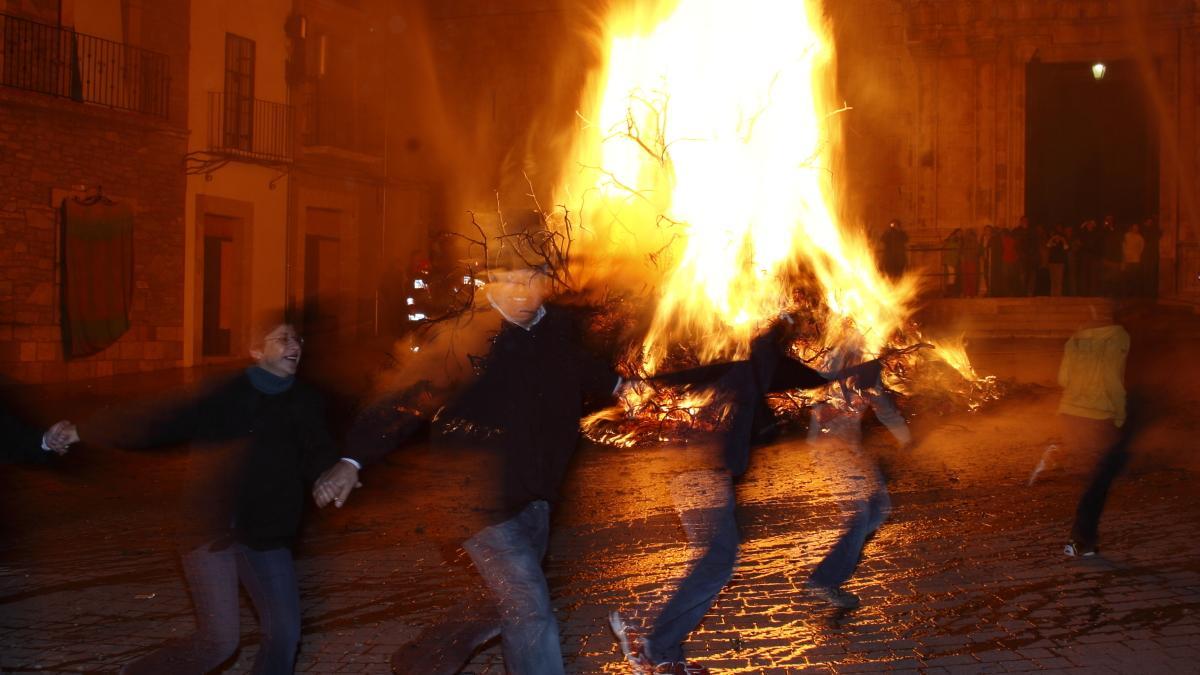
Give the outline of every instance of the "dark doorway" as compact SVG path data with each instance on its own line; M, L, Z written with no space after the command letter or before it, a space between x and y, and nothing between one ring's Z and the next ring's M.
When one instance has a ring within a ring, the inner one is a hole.
M224 357L238 355L244 348L244 325L247 295L244 221L240 218L205 212L202 221L202 268L200 313L201 355L207 357Z
M1122 226L1158 213L1158 138L1137 64L1125 61L1107 63L1103 79L1095 79L1091 63L1043 63L1034 61L1027 66L1026 168L1026 212L1033 224L1076 226L1086 219L1099 219L1111 213Z
M232 239L215 236L204 236L204 278L202 317L202 355L207 356L228 356L231 352L230 308L231 300L230 288L232 277L230 270L232 259Z
M305 332L312 337L335 337L337 332L340 288L340 241L335 238L310 234L306 236L305 249L304 293L304 320Z

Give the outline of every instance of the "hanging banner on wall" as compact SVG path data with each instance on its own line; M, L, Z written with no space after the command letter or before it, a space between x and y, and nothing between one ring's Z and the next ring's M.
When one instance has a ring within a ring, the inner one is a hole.
M97 353L117 341L129 328L133 286L133 214L129 206L99 196L82 200L75 198L64 199L62 210L62 310L63 351L66 358L77 358Z

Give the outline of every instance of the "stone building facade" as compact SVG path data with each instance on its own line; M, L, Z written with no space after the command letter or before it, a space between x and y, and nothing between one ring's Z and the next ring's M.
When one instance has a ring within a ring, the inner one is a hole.
M59 16L68 19L75 2L11 1L0 4L7 43L5 80L0 89L0 377L21 382L56 382L169 367L182 363L183 175L181 168L186 145L182 88L186 78L186 1L99 3L85 7L86 11L109 3L114 11L108 24L121 33L121 44L166 55L168 70L158 74L170 81L170 88L138 97L129 109L116 109L92 98L87 89L68 96L18 81L15 40L35 22L40 35L57 35ZM113 200L131 205L134 215L133 256L133 292L130 329L105 351L86 357L67 360L63 357L61 322L61 249L59 209L64 198L96 194L98 190ZM97 18L84 12L86 22Z
M1168 293L1196 294L1200 236L1197 169L1200 153L1195 144L1198 98L1197 41L1200 12L1190 0L1065 0L1053 3L1031 0L853 0L829 5L838 40L840 87L855 109L852 133L847 134L846 174L854 216L869 227L878 227L896 216L907 224L915 240L936 241L957 227L1010 226L1027 211L1027 140L1030 105L1027 77L1032 64L1085 64L1080 76L1089 78L1086 63L1125 63L1137 71L1142 90L1123 104L1143 108L1150 120L1147 143L1156 152L1155 164L1143 172L1155 182L1146 216L1156 216L1162 229L1159 288Z

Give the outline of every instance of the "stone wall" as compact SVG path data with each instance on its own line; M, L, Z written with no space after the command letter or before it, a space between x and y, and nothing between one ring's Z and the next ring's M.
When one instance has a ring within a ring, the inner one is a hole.
M0 10L7 14L49 24L56 24L59 19L59 8L60 0L6 0L0 3Z
M183 230L185 131L162 120L0 87L0 376L27 383L64 381L177 366L182 358ZM94 356L64 361L60 317L58 201L81 186L93 191L98 185L114 200L130 203L134 209L134 293L130 329L118 342Z
M1159 152L1158 219L1162 228L1160 288L1167 292L1188 292L1185 275L1174 276L1176 257L1200 242L1200 173L1196 139L1200 53L1196 44L1197 9L1187 0L1064 0L1056 3L1031 0L847 0L826 3L837 35L840 89L851 106L845 170L849 212L870 227L880 227L892 216L904 220L914 241L936 241L958 227L980 227L987 222L1011 227L1026 210L1026 68L1034 58L1046 63L1126 60L1140 68L1148 96L1130 105L1144 105L1155 120Z

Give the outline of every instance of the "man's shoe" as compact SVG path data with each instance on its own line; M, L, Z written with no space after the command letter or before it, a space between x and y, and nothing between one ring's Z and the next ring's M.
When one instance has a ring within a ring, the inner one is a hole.
M811 594L835 607L842 609L855 609L859 607L861 602L857 595L837 587L826 586L810 580L805 584Z
M1065 546L1063 551L1067 556L1076 557L1092 557L1098 554L1098 547L1093 544L1089 545L1079 543L1071 539Z
M649 652L647 639L639 636L636 630L629 627L620 616L618 612L612 611L609 618L610 627L634 675L710 675L709 669L686 660L678 661L667 661L655 663Z
M633 675L652 675L657 672L655 665L645 653L644 640L639 637L636 631L626 624L617 611L612 611L609 617L610 628L620 647Z

